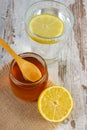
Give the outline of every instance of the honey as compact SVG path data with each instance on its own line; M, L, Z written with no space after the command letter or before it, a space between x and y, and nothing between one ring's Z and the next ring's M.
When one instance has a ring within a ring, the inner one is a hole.
M13 59L10 65L9 78L11 85L12 90L14 94L18 97L27 101L33 101L37 100L40 94L43 90L47 84L48 79L48 75L47 66L45 61L42 57L35 53L29 52L21 54L20 55L21 57L26 60L31 62L37 66L41 72L42 74L42 76L38 81L32 82L24 78L15 60Z

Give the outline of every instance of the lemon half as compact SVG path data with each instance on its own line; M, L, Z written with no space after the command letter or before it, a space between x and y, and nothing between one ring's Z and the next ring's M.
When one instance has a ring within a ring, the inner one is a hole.
M63 87L61 86L54 86L50 87L44 90L41 94L38 100L38 109L43 118L49 121L54 122L61 122L67 118L71 112L71 111L73 107L73 99L69 91Z

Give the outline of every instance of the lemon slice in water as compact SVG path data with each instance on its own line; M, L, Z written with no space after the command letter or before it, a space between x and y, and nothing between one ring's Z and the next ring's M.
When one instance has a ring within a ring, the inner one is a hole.
M53 15L47 14L40 14L42 15L37 15L31 18L31 19L28 25L30 32L31 32L30 37L34 40L45 44L50 43L45 41L47 41L46 38L51 39L49 38L54 38L62 35L64 31L64 25L63 21L59 18ZM34 34L36 35L33 35Z

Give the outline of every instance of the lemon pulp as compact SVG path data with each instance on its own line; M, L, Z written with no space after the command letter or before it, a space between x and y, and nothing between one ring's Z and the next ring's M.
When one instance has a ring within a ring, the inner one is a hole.
M63 87L61 86L54 86L50 87L44 90L41 94L38 100L38 109L40 113L43 117L44 118L49 121L56 122L60 122L67 118L71 112L71 111L73 107L73 100L69 91Z
M64 31L64 23L61 19L56 16L49 14L39 14L41 15L37 15L31 18L30 22L28 23L28 27L31 33L30 32L30 37L34 40L39 42L42 43L46 44L49 43L49 40L46 39L55 38L62 35ZM50 41L50 43L55 43L51 41Z

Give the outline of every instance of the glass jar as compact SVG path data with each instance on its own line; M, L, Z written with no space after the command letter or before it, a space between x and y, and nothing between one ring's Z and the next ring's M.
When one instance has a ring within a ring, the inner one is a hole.
M13 59L10 65L9 78L11 85L12 90L15 95L20 98L28 101L32 101L37 100L40 94L43 90L47 84L48 80L48 75L47 66L45 60L39 55L35 53L29 52L25 52L27 53L20 54L21 57L26 60L31 62L37 66L40 70L42 74L42 76L38 81L32 82L28 80L25 79L22 74L18 66L16 61Z

